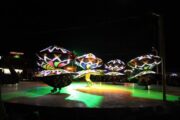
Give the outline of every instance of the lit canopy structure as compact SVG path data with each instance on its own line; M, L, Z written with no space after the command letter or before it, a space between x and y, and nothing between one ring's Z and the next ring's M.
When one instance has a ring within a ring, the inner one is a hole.
M77 78L84 77L85 75L85 80L87 81L89 86L93 85L92 84L92 81L90 79L91 74L94 75L102 75L103 73L103 71L101 70L95 70L95 68L101 67L103 63L101 59L96 57L94 54L90 53L83 55L76 58L75 60L75 64L79 66L84 70L77 72L79 74L74 77Z
M83 69L94 69L98 67L101 67L103 63L102 60L103 59L98 58L93 54L91 53L89 53L78 57L75 59L75 63Z
M36 54L38 58L37 63L41 70L35 73L35 77L38 77L39 79L43 79L43 81L44 81L51 86L55 87L53 92L56 91L56 88L62 89L60 88L66 86L70 84L72 80L71 75L74 73L67 70L65 70L62 68L66 66L73 60L74 54L68 50L65 49L61 47L55 46L49 46L49 47L42 50L38 53Z
M131 60L127 63L128 66L132 68L132 76L128 78L131 79L144 75L149 74L155 74L155 72L151 70L153 69L153 68L161 63L161 58L159 56L155 56L150 54L151 55L146 55L140 56Z
M126 67L124 62L118 59L114 59L116 60L112 60L105 64L105 70L106 68L105 75L119 76L117 75L124 75L124 73L123 73L125 69L125 67Z
M38 60L37 65L42 68L48 70L60 69L61 68L69 64L73 57L73 53L68 50L65 49L60 47L55 46L51 46L45 49L41 50L39 54L37 54Z

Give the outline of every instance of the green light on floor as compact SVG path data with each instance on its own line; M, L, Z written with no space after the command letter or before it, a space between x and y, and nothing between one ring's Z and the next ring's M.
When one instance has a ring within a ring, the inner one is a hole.
M64 100L78 101L84 103L87 107L92 108L100 107L100 106L102 102L104 97L103 96L95 95L87 93L80 92L76 90L77 88L81 87L85 87L86 85L86 83L72 83L72 84L66 87L62 88L61 93L65 93L70 95ZM48 86L45 86L41 87L34 87L30 89L23 90L14 92L4 93L2 95L2 99L5 100L5 101L22 97L27 98L37 98L39 97L48 95L52 89L53 88ZM59 95L61 95L60 93Z
M150 99L159 100L163 100L163 96L162 92L158 91L148 90L134 89L132 91L132 96L135 97L143 98ZM168 102L169 101L178 101L179 100L179 96L172 95L166 94Z
M2 99L5 100L9 100L17 98L22 97L34 98L44 96L48 94L49 94L49 93L52 88L53 87L46 86L44 87L32 87L34 88L18 91L6 93L2 93Z
M130 97L135 98L149 99L156 100L162 100L162 92L158 91L148 90L139 89L131 87L126 87L118 85L111 85L107 84L95 83L95 85L89 88L90 87L86 87L87 83L85 82L73 82L73 83L66 87L62 88L62 89L59 95L64 94L62 93L68 94L68 97L62 99L65 100L75 101L82 102L87 107L92 108L96 108L100 107L105 100L106 100L107 94L111 96L111 94L118 95L125 94ZM51 95L50 92L52 89L52 87L48 86L43 86L39 87L33 87L28 89L15 91L13 92L2 93L2 99L6 101L11 100L18 98L30 98L35 99L44 96ZM180 97L180 96L171 95L167 94L167 100L170 101L178 101Z
M104 97L102 96L92 94L86 93L81 92L76 90L77 88L84 87L88 84L86 83L74 83L62 89L61 93L66 93L70 94L70 96L64 99L69 100L75 100L83 102L87 107L91 108L100 107L100 106L102 102Z

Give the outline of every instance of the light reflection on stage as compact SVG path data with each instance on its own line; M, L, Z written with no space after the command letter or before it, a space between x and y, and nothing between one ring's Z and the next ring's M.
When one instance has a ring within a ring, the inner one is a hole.
M135 88L132 86L125 86L117 84L108 83L96 82L93 86L89 87L88 87L86 82L74 82L68 86L63 88L62 89L60 93L53 93L55 94L50 93L51 87L41 82L20 82L18 86L11 86L3 85L2 88L2 97L3 101L13 103L25 104L38 106L59 107L65 107L70 108L74 107L77 108L103 108L126 107L132 107L147 106L158 105L162 103L162 92L160 91L151 90L147 90ZM179 100L179 96L167 94L167 100L170 101L177 101Z

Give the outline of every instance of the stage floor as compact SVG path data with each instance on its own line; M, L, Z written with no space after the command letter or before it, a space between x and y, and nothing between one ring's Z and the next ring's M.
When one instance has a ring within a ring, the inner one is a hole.
M60 93L52 94L50 92L52 88L46 84L42 82L21 82L17 85L3 85L2 88L2 99L4 102L11 103L15 103L29 105L39 106L52 107L75 108L108 108L137 107L142 107L157 106L162 104L162 92L153 90L147 90L135 88L131 86L116 85L108 83L95 83L95 85L91 87L87 87L87 86L86 82L74 82L72 83L68 86L63 88ZM172 101L178 101L179 99L179 95L167 94L167 100L171 102Z

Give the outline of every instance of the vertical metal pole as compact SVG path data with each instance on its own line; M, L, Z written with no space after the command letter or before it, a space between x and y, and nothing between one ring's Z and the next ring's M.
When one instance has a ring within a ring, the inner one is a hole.
M163 97L163 101L166 102L166 71L165 56L165 41L163 31L164 33L163 28L163 20L162 16L156 13L152 13L152 15L156 16L158 19L158 32L159 38L160 52L160 56L162 60L161 67L162 84Z
M163 31L164 33L163 28L163 19L161 15L159 15L158 18L159 33L159 38L160 50L160 54L162 61L161 66L162 80L162 84L163 96L163 100L165 103L166 99L166 71L165 56L165 41Z

